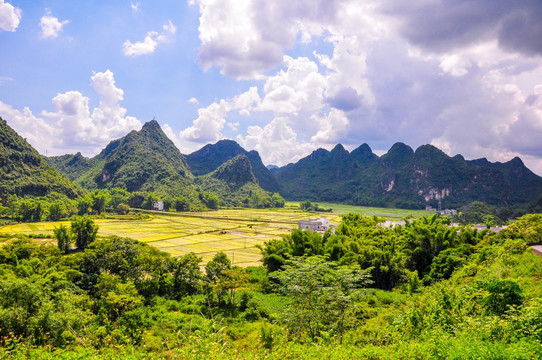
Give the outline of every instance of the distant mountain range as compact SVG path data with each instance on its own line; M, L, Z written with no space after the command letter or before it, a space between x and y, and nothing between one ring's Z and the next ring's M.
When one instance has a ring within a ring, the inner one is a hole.
M225 141L216 144L221 151L219 160L209 156L203 149L188 156L183 155L162 130L157 122L153 120L145 124L140 131L132 131L124 137L110 142L99 154L89 160L80 154L48 157L47 161L59 171L86 189L99 189L117 187L131 191L153 191L170 197L183 196L193 202L201 201L201 192L214 192L228 205L240 204L243 198L261 189L253 172L252 163L254 163L258 173L267 171L256 152L246 152L234 142L229 143ZM279 189L271 176L270 178L276 189ZM194 158L202 161L194 162Z
M494 205L505 206L530 202L542 194L542 179L525 167L522 161L517 157L505 163L492 163L484 159L467 161L460 155L450 157L436 147L429 145L421 146L415 150L402 143L395 143L387 153L379 157L373 153L368 145L364 144L349 153L340 144L330 151L319 149L296 163L274 170L277 181L281 187L281 193L286 199L303 200L348 202L361 205L390 206L405 208L422 208L429 205L437 208L439 201L442 207L457 208L473 201L481 201Z
M186 156L181 153L164 133L157 122L153 120L145 124L140 131L132 131L124 137L110 142L98 155L89 159L79 154L48 157L46 162L2 120L0 127L2 139L0 158L0 195L4 197L10 193L38 195L57 190L76 198L82 190L67 179L87 189L119 187L132 191L153 191L172 197L182 195L194 201L201 197L201 191L217 193L226 203L238 204L241 199L263 190L278 192L287 199L350 203L360 205L412 208L437 207L439 203L444 208L457 208L473 201L482 201L492 205L505 206L532 202L542 194L542 178L528 170L518 157L504 163L491 163L486 159L466 160L460 155L450 157L434 146L424 145L415 150L402 143L395 143L387 153L379 157L365 143L349 153L340 143L331 150L318 149L295 163L281 167L264 165L257 151L247 151L232 140L220 140ZM18 180L24 175L28 180L23 184ZM68 178L59 175L53 168Z

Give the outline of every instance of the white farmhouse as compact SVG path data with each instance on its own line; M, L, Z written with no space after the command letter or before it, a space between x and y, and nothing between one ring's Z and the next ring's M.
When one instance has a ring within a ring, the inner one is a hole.
M153 209L156 211L163 211L164 209L164 205L163 201L158 201L153 204Z
M328 219L325 217L320 217L322 218L315 219L299 220L298 223L298 228L302 230L310 230L316 232L324 233L330 227L330 223Z

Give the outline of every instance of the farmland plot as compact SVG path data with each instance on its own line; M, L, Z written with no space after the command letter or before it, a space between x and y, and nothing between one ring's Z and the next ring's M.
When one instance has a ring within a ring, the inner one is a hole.
M235 265L244 266L261 265L261 255L257 246L273 239L280 239L282 235L287 234L297 227L297 220L325 216L330 220L331 224L339 224L341 215L348 211L357 210L368 215L374 214L394 218L408 215L406 210L353 207L344 205L328 204L320 204L326 207L338 207L331 213L309 213L299 210L296 203L289 203L287 208L279 209L222 209L217 211L198 213L153 213L150 218L138 220L110 219L94 219L99 227L99 236L116 235L135 239L153 246L174 256L181 256L190 252L196 253L206 263L219 251L225 252ZM62 224L69 226L70 221L23 223L1 227L0 233L21 234L52 234L54 228ZM419 216L426 212L415 212Z

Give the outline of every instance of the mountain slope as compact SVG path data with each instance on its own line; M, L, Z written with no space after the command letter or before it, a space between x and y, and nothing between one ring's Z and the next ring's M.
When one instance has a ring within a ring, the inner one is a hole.
M70 154L58 156L45 157L45 159L51 166L71 180L74 181L81 177L84 173L88 171L94 166L93 162L89 159L85 157L79 152L74 155Z
M542 178L536 175L526 168L520 159L516 158L506 163L491 163L485 159L467 161L460 155L450 157L434 146L424 145L415 150L402 143L395 143L387 153L379 157L372 153L368 145L364 144L349 154L340 144L331 151L319 149L294 164L290 164L275 173L276 178L281 187L281 192L286 198L295 200L330 201L347 202L362 205L422 208L428 205L437 207L440 200L442 207L456 208L474 201L482 201L494 205L510 205L528 202L542 194Z
M82 190L66 178L59 173L44 160L40 154L8 125L6 121L0 118L0 199L5 200L8 195L13 194L20 196L30 195L33 196L44 196L52 192L56 192L64 194L72 199L82 195Z
M187 163L189 164L190 168L194 175L198 176L207 174L215 170L227 161L239 155L245 155L248 159L251 165L253 174L258 180L260 186L265 190L272 192L278 191L279 187L273 176L267 167L263 164L259 155L255 150L248 152L232 140L221 140L214 144L209 144L198 150L186 156Z
M250 197L255 192L263 192L252 170L251 164L247 155L241 154L229 160L210 173L196 178L196 183L205 191L215 193L228 205L240 206L244 198Z
M100 153L86 163L82 160L72 162L81 167L93 166L79 176L77 180L82 186L88 189L116 187L123 188L131 192L136 191L154 191L171 196L183 195L193 197L195 196L195 188L193 184L193 176L190 171L184 157L177 148L164 133L156 121L152 120L144 125L140 131L132 131L122 138L111 141ZM69 157L63 160L64 169L69 169L70 160L77 160Z

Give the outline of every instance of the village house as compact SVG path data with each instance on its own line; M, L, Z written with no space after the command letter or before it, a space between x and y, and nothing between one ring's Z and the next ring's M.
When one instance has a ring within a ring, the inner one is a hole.
M156 211L163 211L164 209L164 205L163 201L158 201L153 204L153 209Z
M310 230L316 232L323 233L328 229L330 228L330 224L329 220L325 217L321 217L321 218L314 219L300 220L298 222L298 228L302 230Z

